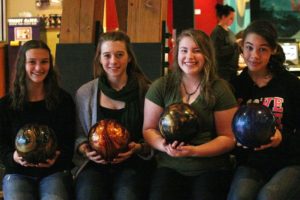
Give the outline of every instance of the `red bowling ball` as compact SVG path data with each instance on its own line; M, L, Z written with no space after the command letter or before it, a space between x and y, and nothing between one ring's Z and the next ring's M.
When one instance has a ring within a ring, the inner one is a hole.
M123 152L127 150L130 137L128 130L115 120L109 119L104 119L106 120L101 120L91 127L91 128L88 135L89 141L90 146L98 153L102 156L103 159L107 161L111 161L121 152Z

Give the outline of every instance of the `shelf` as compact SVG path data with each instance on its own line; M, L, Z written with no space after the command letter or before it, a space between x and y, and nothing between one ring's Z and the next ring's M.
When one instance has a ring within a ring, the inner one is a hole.
M45 28L46 31L60 31L60 27L55 28L49 27L50 28Z
M289 72L290 71L300 71L300 64L299 66L297 65L294 66L296 67L292 66L287 68Z

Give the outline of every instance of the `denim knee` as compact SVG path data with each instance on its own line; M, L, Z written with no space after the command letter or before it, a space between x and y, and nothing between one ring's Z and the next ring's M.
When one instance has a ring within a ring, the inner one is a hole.
M38 196L37 187L34 179L30 177L17 174L8 174L4 176L3 181L3 187L4 199L7 200L13 200L18 199L27 200L31 200L38 199Z
M121 170L119 173L117 173L115 177L113 189L114 199L122 200L125 199L137 200L142 198L143 193L145 193L143 186L144 185L146 180L143 180L140 173L136 170L131 168Z
M300 166L289 166L282 169L273 175L273 176L265 185L260 191L258 197L259 200L274 200L291 199L296 200L300 199Z
M93 168L87 168L83 170L82 170L75 181L75 191L76 199L79 200L83 200L88 199L92 200L103 199L109 199L110 197L110 185L109 181L111 177L107 176L108 174Z
M255 169L243 166L239 166L241 167L238 167L234 175L229 192L228 196L228 200L237 200L256 199L256 197L260 189L264 183L265 182L263 176L256 170Z
M40 180L39 187L40 199L43 200L63 200L72 199L73 193L73 187L72 189L73 184L73 180L70 172L68 171L61 171L63 172L58 172L50 175Z

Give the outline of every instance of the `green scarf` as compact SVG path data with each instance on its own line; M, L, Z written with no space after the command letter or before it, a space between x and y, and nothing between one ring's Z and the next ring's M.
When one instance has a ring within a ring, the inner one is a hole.
M121 123L127 128L131 135L131 139L135 141L141 140L142 136L143 112L140 105L139 98L139 88L137 80L135 77L128 77L128 80L125 86L119 91L117 91L111 87L108 81L106 76L101 76L103 77L99 77L99 84L98 86L101 91L107 96L115 100L121 101L125 102L125 106L124 113L121 117Z

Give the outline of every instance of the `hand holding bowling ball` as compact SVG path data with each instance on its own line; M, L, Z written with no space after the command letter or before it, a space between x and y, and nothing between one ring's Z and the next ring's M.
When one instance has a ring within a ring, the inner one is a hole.
M26 162L34 164L46 162L48 158L49 159L54 158L57 148L57 141L56 136L53 130L49 127L45 125L33 124L27 124L21 128L18 132L15 139L15 147L18 153Z
M167 107L162 114L159 121L159 128L160 132L164 138L165 138L168 143L171 143L175 141L184 142L189 142L196 134L200 129L201 127L201 122L198 114L196 110L188 104L182 103L174 103Z
M275 131L275 118L272 112L266 107L260 104L250 103L251 104L241 106L235 114L232 123L232 128L235 136L238 142L242 145L249 148L256 148L262 145L270 143L270 138L274 135Z
M103 159L110 162L121 152L123 152L127 150L128 145L130 137L130 135L126 128L124 127L119 123L115 120L109 119L104 119L106 120L101 120L91 127L91 128L88 135L89 141L90 146L98 153L102 156Z

